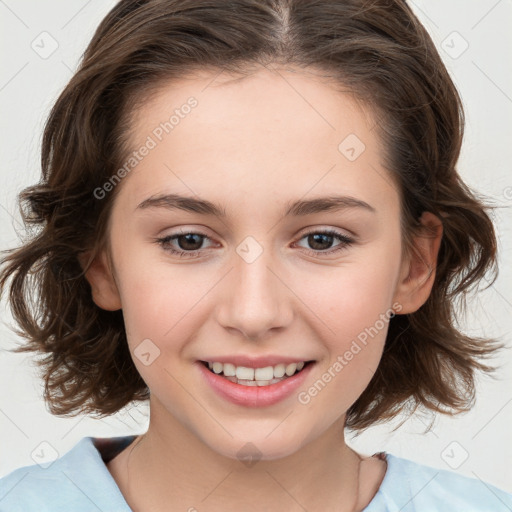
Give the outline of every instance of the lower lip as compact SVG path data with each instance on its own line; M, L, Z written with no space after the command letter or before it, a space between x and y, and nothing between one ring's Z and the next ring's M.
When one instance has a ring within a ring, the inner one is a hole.
M275 404L288 397L301 386L313 367L314 363L307 364L301 371L290 377L280 382L266 386L246 386L232 382L227 379L216 374L207 369L203 362L197 361L196 364L209 385L216 393L225 399L235 404L247 407L255 408L269 406Z

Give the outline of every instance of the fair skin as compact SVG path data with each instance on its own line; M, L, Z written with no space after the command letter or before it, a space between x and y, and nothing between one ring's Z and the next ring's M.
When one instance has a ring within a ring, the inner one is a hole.
M416 237L417 253L402 255L399 194L387 170L382 166L383 152L370 114L347 94L338 92L310 72L263 69L241 80L211 72L167 84L144 104L134 117L129 141L133 150L140 147L157 126L194 95L199 104L147 154L118 187L109 225L110 257L103 251L86 273L97 305L107 310L123 309L129 346L136 366L151 391L149 430L107 465L133 511L195 510L202 511L360 511L372 500L386 472L386 463L373 457L359 457L343 440L346 412L363 392L380 362L388 324L307 404L298 401L298 393L311 387L351 345L359 334L396 306L401 314L415 311L426 301L433 283L441 233L439 220L425 213L421 221L435 230L436 237ZM282 355L316 362L301 389L276 404L254 409L231 403L218 395L198 375L196 362L219 354ZM226 218L159 206L136 208L148 197L169 193L210 200L226 208ZM282 214L289 202L335 195L352 197L372 207L354 206L295 217ZM178 258L154 240L180 231L201 233L203 237L175 239L170 245L174 250L200 250L195 258ZM337 147L350 134L355 134L367 148L352 162ZM255 239L263 251L250 264L235 250L247 236ZM148 338L161 352L148 366L133 355L138 345ZM310 234L334 229L354 242L333 253L343 242L335 236L313 244ZM248 467L236 455L250 441L262 458Z

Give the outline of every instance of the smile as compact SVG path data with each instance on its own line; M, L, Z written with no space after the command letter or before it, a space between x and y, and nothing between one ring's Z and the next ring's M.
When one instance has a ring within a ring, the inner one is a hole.
M195 366L200 370L203 380L209 389L222 399L240 406L256 408L270 406L286 399L299 389L315 365L315 361L307 361L286 364L282 363L272 366L253 368L235 365L231 363L223 363L215 361L197 361Z
M258 368L253 368L242 366L237 366L231 363L211 362L212 361L204 362L212 372L222 376L234 383L247 386L266 386L278 383L288 378L301 371L308 362L303 361L298 363L280 364Z

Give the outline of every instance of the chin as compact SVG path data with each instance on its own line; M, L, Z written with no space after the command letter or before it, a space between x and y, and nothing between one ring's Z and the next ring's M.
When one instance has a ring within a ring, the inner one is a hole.
M273 433L267 436L267 430L258 429L260 430L252 435L239 436L231 438L228 434L220 441L207 442L210 449L218 454L231 459L238 460L250 467L258 461L270 461L284 458L293 454L300 449L303 444L302 440L291 438L289 435L285 436L278 436ZM273 430L269 428L269 433Z

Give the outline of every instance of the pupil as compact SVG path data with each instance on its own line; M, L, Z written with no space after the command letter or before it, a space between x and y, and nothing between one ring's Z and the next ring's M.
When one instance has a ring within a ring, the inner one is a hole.
M325 239L332 239L332 235L323 234L319 233L321 234L314 234L309 236L310 240L309 241L312 248L317 249L327 249L330 247L325 247L319 246L321 247L315 247L316 243L322 245L322 238L324 243L327 243ZM311 244L311 240L312 238L313 242Z
M194 247L194 242L192 239L191 241L192 237L199 237L200 239L200 235L194 234L185 234L187 235L183 235L178 239L180 248L183 249L192 250L196 250L200 248L201 244L201 240L198 241L200 242L196 242L196 245L199 244L199 247ZM182 244L180 240L185 239L185 244ZM189 242L192 244L192 247L188 246Z

